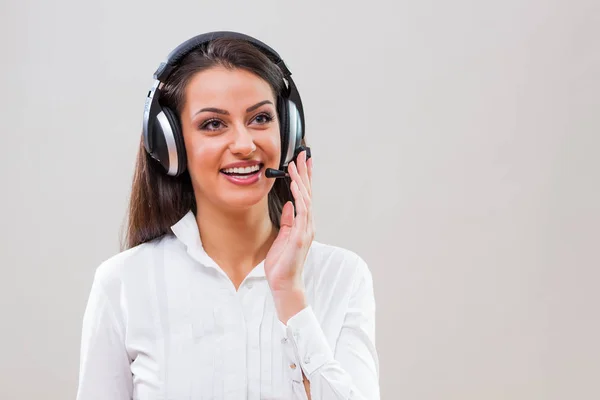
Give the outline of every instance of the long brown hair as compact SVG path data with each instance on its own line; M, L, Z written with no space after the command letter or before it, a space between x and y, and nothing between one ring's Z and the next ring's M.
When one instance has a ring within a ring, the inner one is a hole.
M143 243L151 241L171 232L170 228L189 211L196 213L196 204L190 176L188 170L176 177L168 176L159 164L146 153L142 140L140 140L128 209L125 238L122 242L122 250L131 248ZM185 99L185 90L188 83L195 74L215 66L220 66L231 69L243 69L251 72L263 79L271 86L276 100L284 88L283 73L265 54L246 41L228 38L219 38L193 51L182 60L178 67L169 77L162 87L161 104L170 108L180 115ZM272 223L279 228L282 208L287 201L294 201L289 189L290 179L276 179L268 198L269 214Z

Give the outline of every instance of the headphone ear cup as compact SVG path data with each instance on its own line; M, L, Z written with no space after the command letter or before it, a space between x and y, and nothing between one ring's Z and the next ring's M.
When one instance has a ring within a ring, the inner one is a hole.
M167 107L162 107L162 110L169 124L172 134L172 140L173 144L168 147L175 147L169 149L169 166L168 171L169 175L177 176L186 170L186 154L184 141L179 119L174 111ZM172 160L174 155L177 160ZM171 165L172 162L175 165Z
M279 121L280 131L281 152L280 167L281 168L287 165L288 152L289 144L289 130L288 107L288 100L280 96L277 100L277 109Z
M282 127L282 154L281 167L287 166L289 162L293 160L297 154L297 149L302 146L303 130L300 114L294 102L288 99L283 99L282 102L286 105L282 108L282 112L286 115L282 122L284 129Z
M288 115L288 132L291 147L294 151L302 145L302 138L304 137L304 133L300 113L294 102L288 99L288 107L287 111Z
M152 131L154 147L151 156L158 160L168 175L177 176L185 170L186 162L185 146L184 145L180 127L176 114L170 109L162 106L153 123L154 125Z

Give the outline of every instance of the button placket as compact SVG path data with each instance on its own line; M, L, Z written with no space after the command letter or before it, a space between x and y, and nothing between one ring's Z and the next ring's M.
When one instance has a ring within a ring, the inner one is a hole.
M289 368L291 372L291 375L292 381L297 382L302 382L302 370L298 364L294 362L289 363Z
M258 368L251 368L246 371L247 379L251 382L258 382L261 386L261 392L264 385L264 390L269 390L270 382L264 382L270 370L264 372L264 362L261 362L261 337L263 330L261 324L263 320L264 308L266 296L263 294L262 287L260 287L259 282L245 281L238 295L240 310L244 313L245 329L245 336L247 345L248 365L252 365L261 366ZM254 292L250 290L254 288Z

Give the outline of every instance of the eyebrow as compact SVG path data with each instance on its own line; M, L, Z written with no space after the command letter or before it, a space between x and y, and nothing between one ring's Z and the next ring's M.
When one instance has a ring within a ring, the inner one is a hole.
M266 104L274 104L269 100L264 100L246 109L246 112L251 112L263 105Z
M213 112L218 114L229 115L229 112L225 110L217 108L211 107L206 107L208 108L203 108L195 113L194 116L202 112ZM274 104L269 100L264 100L246 109L246 112L251 112L263 105L266 104Z

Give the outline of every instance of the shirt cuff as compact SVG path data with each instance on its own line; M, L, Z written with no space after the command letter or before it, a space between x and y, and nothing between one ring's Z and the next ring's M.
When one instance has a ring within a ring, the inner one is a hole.
M311 306L307 306L302 310L289 319L285 328L286 336L294 351L296 362L300 364L302 370L309 379L312 374L326 363L334 359L332 351L323 332L318 320Z

